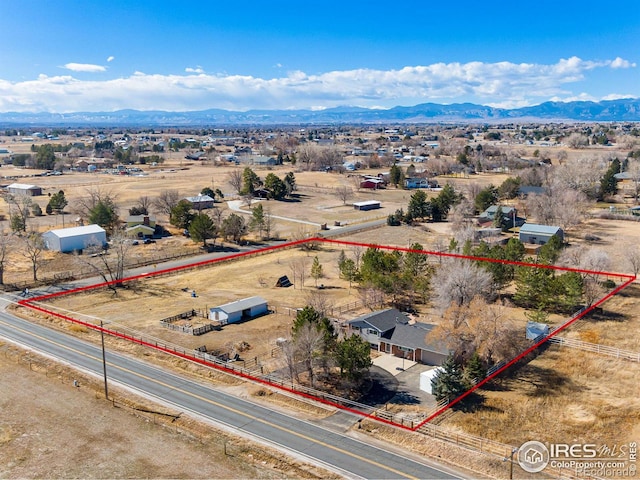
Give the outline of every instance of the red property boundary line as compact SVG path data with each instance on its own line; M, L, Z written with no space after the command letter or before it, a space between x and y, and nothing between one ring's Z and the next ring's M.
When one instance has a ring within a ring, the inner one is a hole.
M248 380L274 388L367 418L409 431L415 431L461 401L476 390L528 355L556 335L624 289L637 278L633 275L523 262L518 262L450 253L346 241L317 237L313 237L245 252L238 253L218 258L201 261L182 266L168 268L132 276L116 281L104 282L18 301L19 305L83 326L87 328L171 355L175 356ZM585 309L581 310L549 335L531 346L461 395L412 428L347 406L275 383L269 380L232 369L200 358L140 339L123 333L90 323L47 309L35 304L52 298L96 289L161 275L177 273L199 267L204 267L231 260L285 249L313 242L318 242L344 246L350 246L428 255L443 258L451 258L507 264L511 265L597 275L620 279L623 283Z

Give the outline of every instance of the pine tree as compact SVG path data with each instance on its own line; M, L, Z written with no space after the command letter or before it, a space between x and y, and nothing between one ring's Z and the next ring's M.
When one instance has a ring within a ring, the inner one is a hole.
M474 385L479 381L485 378L487 372L477 352L475 351L465 366L463 373L464 379L468 386L470 387Z
M315 256L311 267L311 275L315 280L316 288L317 286L317 282L319 278L322 278L323 274L322 265L321 265L317 256Z
M432 384L432 392L438 401L445 400L451 402L467 390L463 377L463 373L460 367L451 354L441 365L442 370L431 380Z

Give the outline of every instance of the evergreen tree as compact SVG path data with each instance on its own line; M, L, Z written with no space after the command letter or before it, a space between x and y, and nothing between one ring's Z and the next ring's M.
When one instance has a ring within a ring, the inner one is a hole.
M442 370L431 380L432 386L432 392L438 401L445 400L451 402L462 394L467 390L463 376L462 370L450 354L441 366Z
M206 213L199 213L194 216L188 227L190 236L196 242L202 241L205 248L209 239L217 237L217 228L211 218Z
M117 208L111 199L108 198L99 200L94 207L90 209L88 219L91 224L96 224L102 227L109 232L113 232L117 226L119 219L118 220Z
M419 190L411 195L407 211L407 221L409 222L415 220L424 220L430 214L429 203L427 200L426 194L423 190Z
M276 200L280 200L284 198L287 193L287 189L286 185L279 177L272 173L269 173L265 179L264 186L270 193L272 198Z
M404 179L404 174L401 167L394 163L389 172L390 183L392 183L396 188L403 183Z
M363 339L357 335L353 335L337 343L335 355L336 362L340 370L340 375L348 380L353 381L361 380L372 364L370 356L371 346Z
M317 286L317 282L319 278L322 278L323 274L323 270L321 265L317 256L315 256L311 267L311 275L313 279L314 277L316 288Z
M191 203L186 200L180 200L176 205L171 208L170 215L170 223L178 228L184 229L188 229L191 222L194 217L193 213L191 211Z
M469 388L474 385L479 381L485 378L487 371L483 364L481 359L477 352L474 352L468 361L464 368L463 373L463 377L465 382Z
M49 198L48 206L50 206L52 210L58 213L62 212L68 204L68 202L66 198L63 190L61 190L51 195L50 200Z
M252 216L250 221L249 226L252 230L257 232L261 239L265 228L266 219L262 203L257 203L256 207L252 208Z

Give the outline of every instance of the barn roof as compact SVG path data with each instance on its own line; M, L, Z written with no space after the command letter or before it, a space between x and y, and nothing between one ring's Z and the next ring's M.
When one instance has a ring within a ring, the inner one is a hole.
M221 310L227 313L240 312L247 309L261 305L267 304L267 300L259 296L254 296L224 304L214 308L214 309Z
M74 227L59 229L51 230L47 233L53 234L59 238L66 238L84 235L89 235L102 233L106 233L104 229L98 225L94 224L91 225Z
M525 223L520 229L520 233L530 234L549 235L554 235L563 229L558 226L550 226L546 225L534 224Z

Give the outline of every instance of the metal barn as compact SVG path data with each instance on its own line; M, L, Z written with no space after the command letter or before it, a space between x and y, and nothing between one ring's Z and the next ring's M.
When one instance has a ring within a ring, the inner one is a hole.
M45 246L48 250L53 250L65 253L82 250L90 246L105 246L107 242L106 235L106 231L98 225L91 225L67 228L51 230L42 234Z
M209 316L210 320L218 321L224 324L229 323L235 323L244 320L250 319L268 313L268 306L267 301L263 298L258 296L254 296L211 308Z

